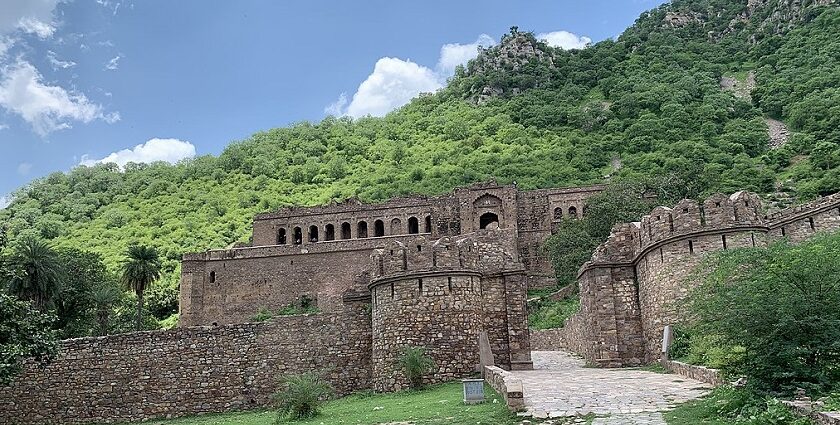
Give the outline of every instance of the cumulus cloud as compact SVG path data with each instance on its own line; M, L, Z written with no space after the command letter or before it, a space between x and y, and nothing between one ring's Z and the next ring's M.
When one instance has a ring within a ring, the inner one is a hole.
M154 138L142 144L137 145L132 149L125 149L112 153L101 159L92 159L87 155L83 155L81 159L80 165L91 166L98 164L115 163L121 168L130 162L137 163L149 163L159 161L165 161L173 164L183 159L195 157L196 153L195 146L188 142L170 138L166 139Z
M495 45L495 40L487 34L481 34L474 43L464 44L454 43L445 45L441 47L439 60L437 66L438 73L447 76L451 76L458 65L463 65L477 56L479 47L489 47Z
M69 128L71 120L87 123L99 119L111 123L119 120L119 115L115 113L105 114L101 106L90 101L87 97L80 93L70 92L59 86L54 86L44 83L41 75L35 67L24 61L19 61L15 64L4 68L0 72L3 78L0 82L0 105L10 112L17 114L30 124L37 134L44 136L54 131Z
M579 36L573 33L566 31L553 31L555 32L542 33L537 35L536 38L544 41L551 46L561 48L565 50L578 49L582 49L588 46L592 42L591 38L584 36Z
M381 116L403 105L421 92L433 92L443 86L437 74L429 68L417 64L411 61L388 57L383 57L377 61L373 71L360 85L346 108L346 114L356 118L367 115Z
M333 115L348 115L355 118L368 115L381 116L408 103L411 99L424 92L434 92L443 86L447 78L451 76L458 65L466 64L469 60L477 56L479 46L490 46L496 43L489 35L483 34L475 42L467 44L451 43L441 47L439 59L435 70L408 60L389 57L383 57L377 61L372 72L360 85L351 99L343 92L335 102L325 107L325 113Z

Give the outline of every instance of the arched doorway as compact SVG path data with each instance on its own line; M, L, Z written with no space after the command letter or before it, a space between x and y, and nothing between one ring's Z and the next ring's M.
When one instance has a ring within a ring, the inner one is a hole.
M497 214L490 212L488 212L481 215L479 219L479 229L485 229L491 227L498 228L499 224L499 219ZM496 226L490 226L495 225Z

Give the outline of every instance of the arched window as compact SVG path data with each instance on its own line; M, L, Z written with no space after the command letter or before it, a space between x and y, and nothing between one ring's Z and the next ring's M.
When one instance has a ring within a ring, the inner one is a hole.
M382 220L376 220L374 224L374 236L377 237L381 237L385 235L385 231L384 224Z
M415 217L410 217L408 220L408 233L411 234L415 234L419 233L419 223L417 218Z
M399 218L395 218L391 220L391 225L390 234L393 235L397 235L402 234L402 228L401 221Z
M431 233L432 231L432 227L431 216L426 216L425 219L425 223L424 232L427 233Z
M357 225L357 238L367 238L368 236L368 227L367 222L363 221L359 221Z
M577 211L576 207L572 206L568 208L568 213L570 218L575 219L577 218Z
M497 228L499 224L499 219L497 215L491 212L488 212L480 216L480 229L485 229L489 227L494 223Z
M563 212L562 207L556 207L553 212L553 216L554 220L559 220L563 218Z
M302 231L300 227L296 227L294 228L293 243L296 245L300 245L302 242Z
M319 230L317 226L316 225L312 225L309 229L309 242L318 242L319 238Z
M286 229L281 227L278 231L277 242L278 245L285 245L287 242L287 238Z
M327 224L325 227L325 239L326 241L330 241L335 240L335 228L333 224Z
M351 237L351 227L350 223L346 222L343 222L341 226L341 238L344 239L350 239Z

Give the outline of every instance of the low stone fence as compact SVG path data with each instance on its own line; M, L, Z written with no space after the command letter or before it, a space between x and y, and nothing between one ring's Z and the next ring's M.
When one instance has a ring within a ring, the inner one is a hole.
M44 368L31 364L8 386L0 386L0 424L28 424L111 423L269 407L280 375L312 371L324 377L339 395L371 387L370 370L371 331L367 314L360 308L340 313L279 317L267 322L210 327L181 328L167 331L149 331L63 341L58 356Z
M588 340L585 334L586 330L586 324L581 312L577 312L567 320L562 328L539 330L531 330L531 347L532 351L567 351L581 356L586 357L588 344Z
M670 360L662 361L662 366L666 369L681 376L710 384L716 386L722 385L726 382L722 377L720 371L716 369L709 368L702 366L693 365L682 362Z
M840 411L836 412L822 412L817 409L808 401L784 401L782 402L797 414L801 416L808 417L814 421L818 425L840 425Z
M516 412L524 409L524 399L522 383L509 372L495 366L485 366L485 381L498 393L503 397L508 408L512 411Z

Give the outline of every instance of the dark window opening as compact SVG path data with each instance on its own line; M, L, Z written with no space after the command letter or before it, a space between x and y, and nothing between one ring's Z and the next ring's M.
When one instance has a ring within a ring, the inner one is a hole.
M690 254L694 254L694 250L693 241L689 240L688 243L689 250Z
M577 218L577 211L576 207L572 206L570 208L569 206L568 213L570 218L575 219Z
M562 219L563 215L563 212L562 207L558 207L554 209L553 213L553 217L555 220L559 220Z
M497 228L499 223L499 217L494 213L488 212L482 215L481 214L479 221L480 229L485 229L492 224L496 223Z
M720 202L716 202L715 205L717 207L721 207L721 203Z
M660 248L660 262L663 263L664 263L664 253L662 248Z
M377 237L381 237L385 235L385 231L384 224L382 220L376 220L374 224L374 236Z
M278 230L278 234L277 241L278 245L285 245L287 242L286 228L281 228Z
M296 246L302 243L302 231L300 227L295 227L294 232L293 238L294 238L293 242Z
M346 222L343 222L341 226L341 238L344 239L350 239L351 237L351 227L350 223Z
M781 227L781 234L783 237L786 236L786 229L783 225L783 227Z
M368 229L367 222L363 221L360 221L357 225L357 238L367 238L368 236Z
M313 225L309 227L309 241L313 243L318 242L319 240L319 230L317 226Z
M452 292L453 288L452 281L452 277L448 277L448 288L450 293Z
M395 295L395 292L394 285L392 282L390 285L391 298L393 299Z
M422 252L422 245L417 245L416 247L418 252Z
M755 237L754 233L751 233L751 238L752 246L754 247L756 246Z
M398 218L393 218L391 222L391 226L390 233L391 235L395 235L402 234L402 229L401 220Z
M813 217L809 217L808 219L809 221L809 225L811 230L815 230L815 225Z
M689 212L689 208L683 208L683 213L687 213Z
M423 279L418 279L418 286L420 294L422 295L423 289Z
M211 271L209 275L210 283L215 283L216 279L216 275L215 271Z
M408 220L408 233L411 234L415 234L419 233L419 226L418 219L415 217L410 217Z
M431 216L427 216L425 217L425 221L424 232L427 233L431 233L432 231L432 227Z
M722 243L724 251L725 250L727 249L727 240L726 235L721 235Z
M325 227L325 239L326 241L330 241L335 240L335 228L333 224L327 224Z

